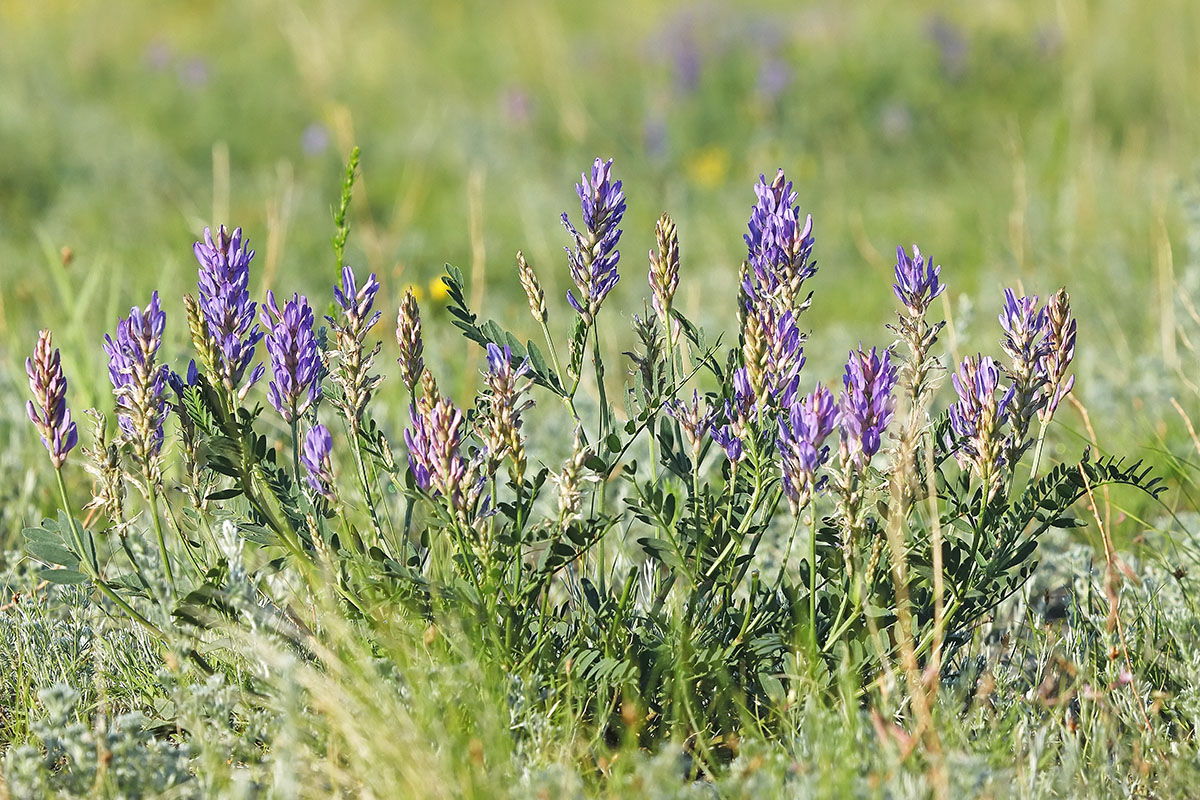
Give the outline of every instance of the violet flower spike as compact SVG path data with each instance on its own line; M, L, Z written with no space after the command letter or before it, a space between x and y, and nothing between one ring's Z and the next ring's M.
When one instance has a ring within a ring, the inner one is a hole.
M575 242L574 249L566 248L571 276L580 294L578 298L569 290L566 297L574 309L588 322L594 319L604 299L620 279L617 269L620 254L617 248L622 232L619 225L626 209L621 180L611 181L612 160L603 163L598 157L593 164L590 180L586 174L576 188L581 201L583 224L583 233L576 229L565 212L561 215L562 223Z
M364 285L359 287L351 267L345 266L342 272L342 284L334 288L335 298L343 313L339 320L326 316L334 332L334 347L331 353L337 363L331 376L341 386L343 397L339 404L353 429L358 426L381 376L369 374L381 346L378 342L371 350L365 350L365 340L368 333L381 317L381 311L372 312L373 302L380 288L373 272Z
M942 294L946 287L940 280L940 266L935 266L932 260L921 255L918 245L913 244L911 258L907 255L902 247L897 247L897 263L895 267L895 282L893 289L896 296L913 317L923 317L933 300Z
M55 468L61 469L69 452L78 442L77 428L66 405L67 380L62 369L59 350L52 348L52 333L47 329L41 331L32 357L26 359L26 371L34 400L27 402L27 413L38 432Z
M318 345L313 332L314 314L305 297L295 294L280 311L272 292L268 291L261 315L261 323L267 331L266 346L272 360L272 378L268 387L268 400L289 425L304 414L321 395L320 378L321 365Z
M1047 347L1044 337L1046 310L1038 307L1038 299L1036 295L1018 298L1012 289L1004 289L1005 304L998 318L1005 333L1001 343L1002 350L1012 359L1014 372L1019 375L1029 375L1036 371L1037 364L1043 356Z
M810 259L815 240L812 235L812 217L808 215L800 222L800 211L792 186L781 168L772 182L768 184L764 174L754 188L757 199L748 224L749 232L744 237L747 247L750 270L742 287L752 302L759 302L766 296L778 297L786 309L794 309L802 284L816 273L817 267Z
M331 460L332 438L327 428L319 423L309 429L304 438L300 454L300 461L305 470L305 479L313 492L329 501L335 500L333 489L334 483Z
M256 252L247 249L240 227L231 234L221 225L214 240L210 228L205 228L203 242L195 242L194 252L200 267L198 271L199 305L216 358L219 382L231 396L243 399L248 391L265 373L265 368L261 363L251 368L247 383L242 387L243 378L253 359L255 347L264 335L255 322L256 304L251 301L248 288L249 265Z
M439 397L427 404L423 402L410 408L411 428L405 430L404 436L409 452L409 465L417 485L423 491L435 497L444 497L455 514L464 520L477 506L484 480L477 463L467 461L462 452L462 446L467 434L464 415L448 399Z
M949 409L952 430L961 442L959 451L955 455L961 464L969 464L991 492L998 484L999 469L1004 463L1005 442L1002 430L1008 419L1016 391L1013 385L1006 389L1000 384L1001 370L991 357L977 355L964 358L951 381L959 399Z
M884 431L892 419L894 412L893 389L896 383L898 370L891 362L891 350L883 350L882 357L874 346L868 354L860 345L857 351L851 351L843 379L844 389L840 399L840 420L842 445L845 456L850 458L859 468L863 467L880 448Z
M756 402L756 397L746 368L742 367L733 372L733 395L732 402L727 400L724 406L724 417L727 423L719 427L715 424L711 427L710 434L725 452L728 459L735 464L743 460L746 455L746 444L753 435L751 424Z
M377 323L382 313L378 311L371 315L374 299L380 288L374 272L370 274L366 283L360 289L350 266L344 266L342 272L342 285L334 288L335 299L345 313L346 318L353 327L356 334L360 331L364 333ZM331 322L335 321L331 318L327 318Z
M131 444L135 457L153 479L157 476L156 458L160 453L164 438L163 427L167 411L166 389L169 370L167 366L157 364L157 355L165 327L165 314L161 309L158 293L154 292L144 311L136 307L131 308L129 317L118 320L115 340L106 334L104 348L109 357L108 370L117 405L119 427L123 439Z
M489 342L486 347L488 367L485 378L488 389L488 403L487 418L484 424L484 443L487 453L487 467L489 475L494 473L506 455L511 455L513 462L513 477L518 484L523 481L526 465L522 413L534 404L532 400L525 397L533 382L526 377L531 368L527 357L514 369L510 347L506 345L502 348Z
M788 413L779 420L777 444L780 456L784 492L788 499L793 514L797 514L826 483L828 478L815 479L817 470L827 462L830 448L823 444L837 425L839 414L832 392L818 382L814 391L791 406Z

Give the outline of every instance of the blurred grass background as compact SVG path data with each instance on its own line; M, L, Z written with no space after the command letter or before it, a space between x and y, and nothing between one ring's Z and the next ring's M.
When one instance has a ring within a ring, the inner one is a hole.
M680 291L684 313L714 330L729 330L754 180L783 166L815 222L817 261L808 375L833 382L851 345L888 342L894 247L916 243L943 265L957 353L995 349L1000 289L1011 284L1044 295L1067 283L1080 321L1078 391L1104 425L1102 441L1111 448L1193 450L1169 398L1197 412L1195 356L1189 350L1187 305L1177 297L1200 256L1186 247L1186 206L1200 139L1200 6L1188 0L1098 0L869 3L565 2L349 2L127 3L4 0L0 7L0 388L24 400L21 362L40 327L53 326L72 383L72 407L107 403L101 335L155 287L163 293L179 354L185 337L179 296L195 284L191 245L206 224L241 225L258 251L252 290L305 291L321 308L334 281L330 213L350 146L361 145L363 178L355 199L350 263L380 273L387 321L407 284L424 287L433 359L441 379L473 385L479 354L439 327L429 287L447 261L464 268L483 314L534 334L514 272L514 253L523 247L552 297L568 287L559 213L579 213L572 185L596 155L614 158L628 197L620 286L607 305L610 321L640 310L654 219L668 209L679 223L684 263ZM36 446L32 432L12 422L7 449ZM626 348L628 337L613 320L603 330L612 353ZM567 330L565 303L551 326Z

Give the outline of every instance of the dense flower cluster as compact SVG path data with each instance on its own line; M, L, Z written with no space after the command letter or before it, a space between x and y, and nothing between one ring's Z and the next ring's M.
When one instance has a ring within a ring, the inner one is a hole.
M423 341L419 309L415 295L410 287L406 292L401 302L397 317L396 340L400 350L400 355L397 360L400 368L401 380L410 393L415 391L424 370L423 351Z
M257 304L249 299L249 265L256 252L248 249L239 227L231 234L221 225L214 239L211 229L205 228L203 241L196 242L193 249L199 265L198 276L199 299L198 307L206 327L206 335L213 349L217 379L229 393L242 397L266 373L262 363L250 368L256 345L265 336L255 322ZM246 385L241 385L248 368L250 372Z
M934 299L941 295L946 288L945 284L940 282L940 266L935 266L932 260L922 255L918 247L914 243L911 258L907 255L902 247L897 247L897 263L895 267L895 282L893 286L894 293L912 317L923 317Z
M154 292L145 309L132 308L128 317L118 321L115 338L105 335L104 348L108 356L108 373L116 397L119 426L124 440L130 443L139 462L153 473L155 457L160 453L164 438L163 428L167 406L165 394L169 368L156 362L165 327L166 315L161 309L158 293Z
M962 443L956 454L961 461L969 464L986 486L993 484L1004 461L1003 453L1005 444L1003 429L1008 419L1015 392L1014 386L1003 387L1001 383L1001 369L991 357L979 355L963 359L952 381L958 400L949 410L952 430Z
M534 404L526 395L532 384L527 376L531 368L527 358L516 367L512 366L512 354L509 346L500 347L490 342L486 348L488 369L484 376L487 389L487 416L484 426L483 439L488 457L488 473L493 474L506 455L512 457L514 476L519 483L523 479L526 465L522 413Z
M816 479L817 470L828 460L829 448L823 444L836 427L839 415L832 392L818 383L813 392L792 405L786 417L780 419L777 443L781 461L783 487L793 512L798 513L823 486L826 478Z
M785 309L793 309L804 281L813 276L818 268L809 260L815 241L812 235L812 217L807 215L802 224L792 183L787 180L781 168L772 182L768 184L764 174L755 188L757 200L751 214L748 233L744 235L748 250L748 262L751 269L742 287L752 304L757 305L770 298L781 303Z
M342 272L342 284L334 287L334 297L343 312L340 318L326 317L334 331L336 364L332 375L342 390L342 402L353 425L358 424L381 377L369 374L380 348L378 342L371 351L365 348L366 335L379 320L382 312L373 310L374 299L380 288L374 272L360 288L351 267L345 266Z
M462 452L464 442L469 431L463 413L449 400L442 397L424 397L410 409L411 427L405 430L404 437L409 453L409 465L416 484L421 490L446 499L456 514L463 518L475 507L483 482L477 464L469 461Z
M306 433L300 455L301 463L305 470L305 479L312 491L328 500L334 500L332 466L331 462L332 444L331 434L324 425L316 424Z
M884 431L891 421L894 413L893 391L897 378L897 368L891 363L891 350L884 350L881 356L874 346L868 353L861 346L850 354L843 378L844 389L839 402L842 443L851 459L859 466L864 466L880 448Z
M620 253L616 248L623 233L619 226L626 209L621 180L611 180L612 159L604 163L598 157L593 164L590 178L586 175L581 176L582 183L576 186L582 209L583 234L574 226L566 213L561 214L562 223L574 240L575 249L567 248L570 273L579 293L579 297L569 290L566 297L574 309L586 320L593 320L604 299L620 279L617 269Z
M273 293L268 291L261 317L262 324L267 329L266 346L272 358L272 377L268 389L268 400L289 425L305 413L320 396L321 390L319 381L321 366L319 350L313 330L314 316L306 298L297 294L285 304L282 312L278 307Z

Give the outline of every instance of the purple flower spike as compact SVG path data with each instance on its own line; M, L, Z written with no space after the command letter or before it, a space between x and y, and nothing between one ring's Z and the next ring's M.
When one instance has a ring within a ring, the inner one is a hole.
M165 325L165 314L161 309L158 293L154 292L145 311L133 306L128 317L118 321L115 340L106 334L104 348L109 358L109 375L117 401L118 423L124 439L130 443L139 462L153 473L153 460L161 451L167 403L165 393L169 372L168 366L157 364L157 352L161 344Z
M832 392L819 383L814 391L792 406L787 416L780 419L777 446L780 453L784 490L794 514L804 507L816 492L822 490L827 478L815 479L816 472L828 459L829 447L823 445L836 426L839 414Z
M463 413L446 398L431 399L428 405L424 402L409 409L413 427L405 430L404 436L409 452L409 465L418 487L429 494L446 498L454 513L464 519L477 505L484 480L476 463L467 461L461 451L467 433Z
M1032 374L1045 353L1047 345L1044 339L1046 312L1038 307L1038 296L1034 296L1017 298L1012 289L1005 289L1005 305L998 318L1005 333L1001 345L1003 350L1013 360L1014 370L1020 374Z
M751 301L760 301L766 296L781 295L786 308L792 308L803 282L814 275L817 266L809 261L815 241L812 235L812 218L809 214L801 224L799 206L795 204L797 196L781 168L772 182L768 184L764 174L755 186L757 201L751 212L749 231L744 237L748 250L748 261L752 269L743 288Z
M896 296L913 317L922 317L934 299L943 293L946 287L940 280L940 266L934 266L932 259L924 258L915 243L912 248L912 255L910 259L902 247L897 247L897 263L895 267L895 283L893 287Z
M76 424L72 420L65 401L67 381L60 362L60 352L56 349L51 350L52 339L50 330L41 330L33 356L26 359L26 370L34 400L27 402L27 413L38 432L55 468L61 468L70 450L76 446L78 440Z
M221 225L214 240L211 229L205 228L204 241L195 243L194 250L199 266L199 303L217 359L218 379L227 392L241 398L266 372L261 363L252 368L245 386L240 385L254 357L255 346L264 336L255 323L256 304L251 301L248 289L249 265L255 253L247 249L240 227L231 234Z
M374 326L381 316L381 312L377 311L371 316L371 311L374 299L380 288L375 274L371 273L365 285L359 289L351 267L345 265L342 272L342 286L334 288L335 299L343 310L351 323L360 327L364 332Z
M581 201L584 233L576 229L566 213L562 214L562 223L575 241L575 249L567 248L571 276L580 294L578 298L570 290L566 296L573 308L588 322L594 318L606 296L620 279L617 269L620 253L616 248L622 234L619 225L626 209L621 180L611 181L612 160L603 163L598 157L594 163L590 180L587 175L582 175L582 183L575 186Z
M892 392L897 380L897 368L891 364L891 350L884 350L881 357L875 348L866 353L861 346L850 354L843 379L844 389L840 399L840 417L842 444L847 454L861 468L880 449L883 432L891 421L894 411L894 400Z
M1016 390L1012 385L1006 389L1000 384L1001 370L991 357L977 355L965 358L952 378L952 383L959 400L950 408L951 429L961 441L960 451L955 455L961 463L969 463L985 483L994 488L999 477L999 468L1004 462L1003 455L1005 443L1001 430L1008 419L1010 409Z
M334 500L332 466L331 462L332 440L330 433L324 425L316 424L305 435L300 455L301 463L306 473L305 478L312 491L330 501Z
M746 457L746 442L752 435L752 418L757 399L750 381L747 369L743 367L733 371L733 395L732 402L726 401L724 408L725 425L719 426L713 425L710 432L713 439L722 447L730 461L736 464Z
M335 299L343 312L339 320L326 316L334 332L334 346L329 355L336 366L331 370L333 379L342 389L342 397L339 404L346 414L355 434L376 387L382 378L369 372L381 346L378 342L373 349L367 350L365 344L367 334L381 317L381 311L372 312L373 302L381 286L372 272L364 285L359 287L351 267L345 266L342 272L342 284L334 288Z
M532 383L526 376L531 368L527 357L514 369L510 347L506 344L503 348L489 342L486 347L488 368L485 378L488 389L488 401L487 416L483 426L489 476L493 474L506 455L511 455L513 462L513 475L519 484L524 478L526 459L522 428L524 411L533 405L533 401L525 397Z
M267 329L266 346L272 358L272 377L268 389L268 400L289 425L305 413L320 396L320 361L317 343L313 333L314 315L305 297L294 294L281 311L272 292L268 291L261 315L261 324Z

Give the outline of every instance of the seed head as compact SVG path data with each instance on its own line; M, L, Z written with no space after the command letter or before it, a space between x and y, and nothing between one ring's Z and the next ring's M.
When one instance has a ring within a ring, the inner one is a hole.
M534 319L544 325L548 318L548 313L544 291L533 269L527 262L522 252L518 251L517 256L519 280L525 292L530 312Z
M402 382L410 392L415 392L424 370L423 353L423 341L419 307L416 297L410 287L402 298L397 318L396 339L400 350L399 363Z
M1038 372L1046 380L1046 402L1038 413L1043 424L1049 422L1061 402L1072 390L1076 376L1067 374L1074 355L1077 326L1070 309L1070 297L1065 288L1060 288L1049 300L1046 307L1045 330L1046 349L1038 363Z

